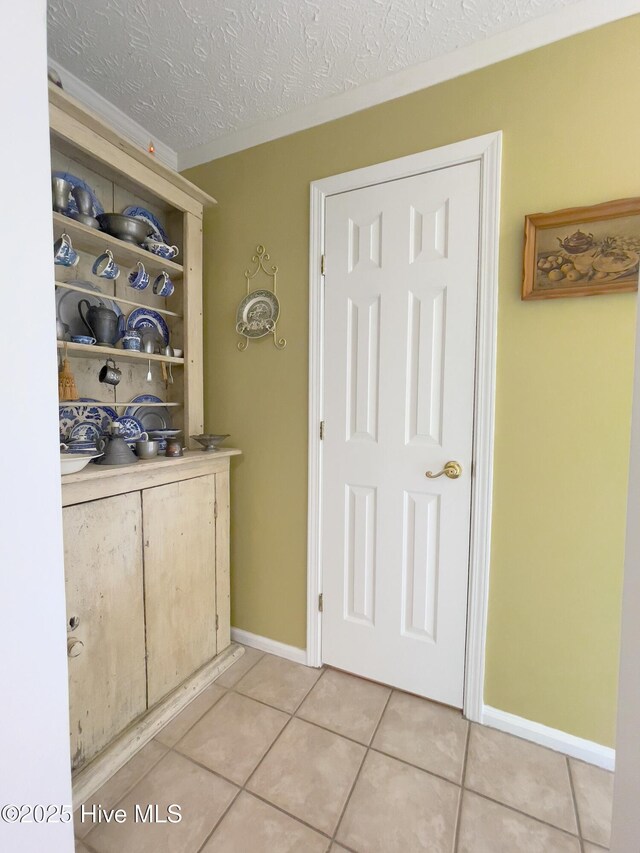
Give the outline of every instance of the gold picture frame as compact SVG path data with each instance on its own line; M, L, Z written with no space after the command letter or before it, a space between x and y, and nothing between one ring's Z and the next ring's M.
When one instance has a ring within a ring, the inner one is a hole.
M524 270L522 300L531 300L594 295L621 292L632 292L638 290L638 274L640 263L640 197L612 201L591 206L570 208L549 213L539 213L525 216Z

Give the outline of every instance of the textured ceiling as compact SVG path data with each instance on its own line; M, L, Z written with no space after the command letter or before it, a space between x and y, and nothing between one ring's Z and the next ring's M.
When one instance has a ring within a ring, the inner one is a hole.
M306 105L421 62L440 56L549 12L576 0L49 0L49 50L51 57L174 149L183 151Z

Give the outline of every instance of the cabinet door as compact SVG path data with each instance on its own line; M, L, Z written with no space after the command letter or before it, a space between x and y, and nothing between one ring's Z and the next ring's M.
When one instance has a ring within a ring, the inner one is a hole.
M63 517L69 657L70 725L72 765L76 770L89 761L126 726L146 709L146 678L143 593L141 499L138 491L63 508Z
M215 475L208 475L148 489L142 491L148 685L148 704L153 705L216 654L216 624L215 524L214 515L215 493Z

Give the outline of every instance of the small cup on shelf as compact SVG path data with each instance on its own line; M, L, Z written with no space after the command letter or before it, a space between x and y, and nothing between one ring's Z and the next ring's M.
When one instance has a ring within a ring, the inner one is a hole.
M78 265L79 255L73 248L70 237L64 232L59 239L54 244L54 264L71 267Z
M101 369L98 377L100 382L114 386L118 385L121 379L121 370L116 365L113 359L107 358L105 365Z
M143 290L149 285L149 275L146 271L143 263L139 261L134 269L132 269L128 276L128 282L131 287L137 290Z
M125 331L122 337L123 349L127 350L140 352L142 348L141 341L141 335L139 331L129 329Z
M110 249L106 249L104 253L97 257L94 262L92 267L92 271L94 275L110 280L114 280L118 278L120 274L120 269L114 260L113 254Z
M153 291L155 295L162 297L168 297L172 295L174 291L174 285L166 271L163 270L156 278L153 285Z

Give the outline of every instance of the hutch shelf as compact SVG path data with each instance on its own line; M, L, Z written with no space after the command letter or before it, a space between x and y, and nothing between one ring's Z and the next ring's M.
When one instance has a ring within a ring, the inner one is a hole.
M62 476L62 488L69 671L71 765L74 773L74 802L83 802L213 679L243 652L229 640L229 489L230 459L241 451L227 448L209 454L193 448L180 459L158 458L121 466L89 466L80 473ZM171 346L182 351L181 357L122 350L119 344L104 347L58 340L58 354L71 362L79 394L92 402L61 401L61 409L77 411L79 422L87 407L108 407L120 413L141 393L156 395L171 414L171 427L181 429L188 448L190 435L203 433L202 260L202 222L204 206L216 204L213 198L127 140L60 88L49 85L52 170L72 175L87 183L106 212L119 212L131 205L145 208L164 225L170 243L180 249L172 262L53 211L52 239L67 234L80 257L76 267L55 266L56 309L64 297L70 305L86 291L112 301L125 316L140 307L157 311L168 328ZM150 286L141 291L130 288L126 274L141 261L152 280L164 270L176 286L170 298L157 297ZM92 275L93 261L108 248L122 271L114 281ZM116 389L98 383L99 361L113 358L123 372Z

